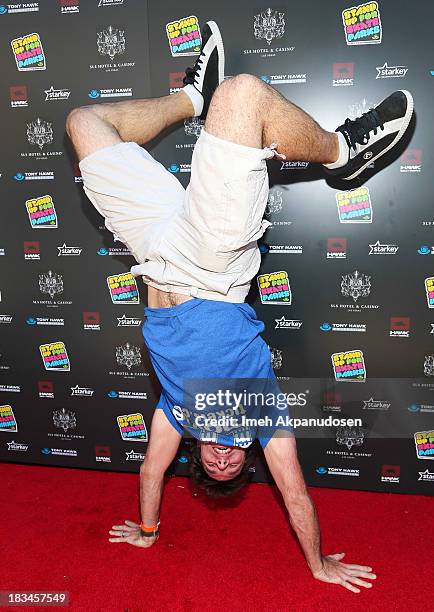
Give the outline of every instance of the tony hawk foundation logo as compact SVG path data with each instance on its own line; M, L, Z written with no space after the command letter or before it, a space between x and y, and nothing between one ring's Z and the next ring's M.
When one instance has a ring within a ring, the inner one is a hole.
M332 83L334 87L349 86L354 86L354 63L333 63L333 79Z

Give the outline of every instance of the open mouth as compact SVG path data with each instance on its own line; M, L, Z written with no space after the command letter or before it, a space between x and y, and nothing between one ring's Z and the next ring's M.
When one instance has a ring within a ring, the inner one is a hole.
M222 455L226 455L230 453L233 449L232 448L217 446L213 446L213 451L217 453Z

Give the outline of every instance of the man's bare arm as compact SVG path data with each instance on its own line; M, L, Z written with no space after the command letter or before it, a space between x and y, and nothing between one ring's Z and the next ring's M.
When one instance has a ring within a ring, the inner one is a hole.
M319 522L315 506L307 490L302 471L298 460L295 440L293 436L286 435L285 437L273 437L265 447L264 452L267 463L273 477L283 497L289 516L290 522L298 538L308 565L314 577L322 581L339 584L354 592L361 592L355 585L370 588L372 584L360 578L375 578L370 567L350 564L345 564L340 561L345 553L323 556L321 550L321 543Z
M140 493L141 519L144 524L148 526L154 525L158 520L164 480L164 474L176 455L181 438L181 436L169 422L162 409L157 409L154 414L151 427L150 440L147 450L145 459L142 464L140 470Z
M150 440L145 459L140 468L140 486L141 520L145 525L151 527L158 522L164 479L164 475L167 468L173 460L178 449L181 436L168 421L162 410L158 409L154 412L151 428ZM126 519L123 525L113 525L109 533L112 537L108 541L115 543L127 543L139 547L146 548L151 546L158 539L158 535L150 537L142 536L141 525Z

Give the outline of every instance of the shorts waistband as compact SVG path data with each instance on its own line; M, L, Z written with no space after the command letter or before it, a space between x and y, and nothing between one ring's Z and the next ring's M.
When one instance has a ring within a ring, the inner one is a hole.
M215 291L201 289L191 286L178 286L165 284L161 284L144 275L142 277L144 283L164 292L176 293L202 299L213 300L235 303L244 303L246 295L247 295L250 288L250 283L244 286L230 289L227 294L220 293ZM140 269L141 265L131 267L131 272L134 276L138 276L141 274Z

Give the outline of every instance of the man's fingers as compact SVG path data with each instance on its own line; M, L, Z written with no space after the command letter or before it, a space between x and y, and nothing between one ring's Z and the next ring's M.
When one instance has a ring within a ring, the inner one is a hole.
M360 593L360 589L359 589L353 585L351 583L344 580L342 580L341 585L348 589L349 590L356 593Z
M124 525L115 525L111 527L113 528L111 529L116 530L127 530L127 527Z
M373 586L371 582L367 582L358 578L354 577L350 577L348 580L352 582L354 584L358 584L356 585L362 586L366 588L370 588Z
M328 554L328 558L329 558L340 561L338 560L342 559L345 555L345 553L337 553L329 555Z
M136 528L140 526L138 524L134 522L129 520L125 520L125 524L131 527L135 527Z
M126 542L127 540L126 538L120 537L114 537L112 538L108 538L108 541L117 543L118 542Z
M345 568L346 573L352 576L356 576L358 577L372 579L376 579L376 574L371 573L362 571L360 570L356 570Z
M363 566L355 564L347 564L343 563L342 565L347 569L363 571L364 572L372 572L372 568L368 566Z

